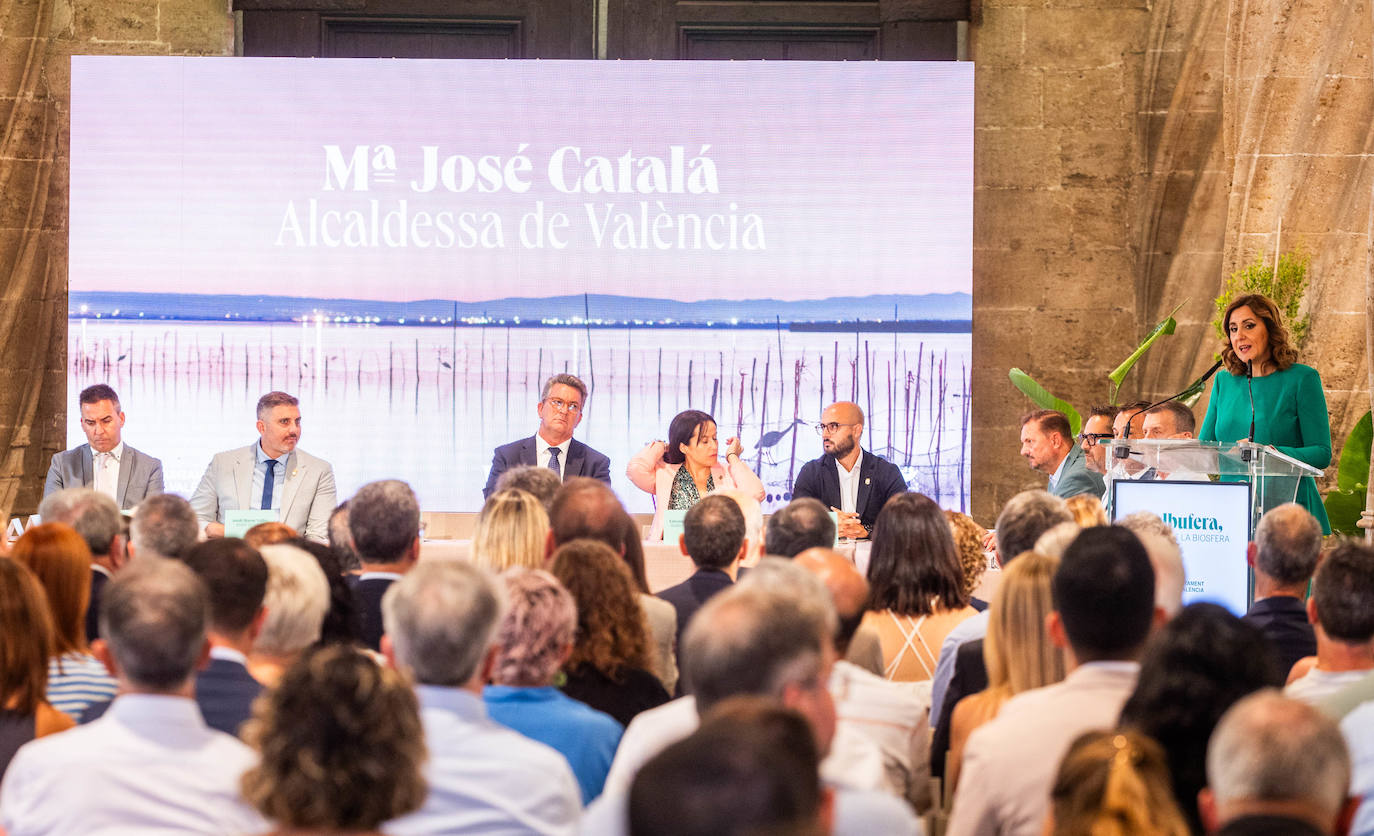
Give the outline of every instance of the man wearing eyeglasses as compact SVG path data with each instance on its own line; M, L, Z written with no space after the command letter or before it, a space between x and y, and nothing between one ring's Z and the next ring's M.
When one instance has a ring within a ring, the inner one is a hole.
M1089 470L1100 475L1105 475L1107 471L1106 453L1108 448L1103 444L1114 439L1113 422L1119 410L1114 406L1093 406L1078 436L1079 445L1085 456L1085 462Z
M838 534L842 538L863 539L869 536L879 512L890 497L907 490L907 485L898 467L870 452L863 451L859 443L864 427L864 413L855 403L839 402L826 408L816 428L821 437L825 454L803 466L794 483L792 498L810 497L818 500L837 513L839 519Z
M563 480L579 476L594 478L610 484L610 461L608 457L572 438L573 432L580 422L586 401L587 387L578 377L568 374L555 374L545 382L536 411L540 419L539 429L533 437L512 442L495 449L492 465L483 493L484 499L493 492L498 479L508 469L522 465L545 467L553 471Z

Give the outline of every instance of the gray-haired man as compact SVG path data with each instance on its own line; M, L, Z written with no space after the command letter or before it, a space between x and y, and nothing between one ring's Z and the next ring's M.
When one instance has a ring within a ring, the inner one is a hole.
M578 377L568 374L556 374L545 381L536 410L541 422L535 436L506 444L495 449L491 468L483 493L485 499L494 491L497 481L506 470L521 465L545 467L557 473L562 480L578 476L595 478L610 485L610 458L571 437L581 420L587 397L587 387Z

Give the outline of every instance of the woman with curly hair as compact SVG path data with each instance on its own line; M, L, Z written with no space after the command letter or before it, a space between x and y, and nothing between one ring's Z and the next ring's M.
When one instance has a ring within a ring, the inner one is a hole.
M616 718L622 725L628 725L636 714L669 701L669 695L657 677L651 672L652 654L643 614L636 597L636 587L624 562L608 545L595 541L580 539L563 544L553 555L552 573L574 597L578 616L575 642L565 666L566 681L562 687L564 693Z
M973 593L977 590L989 565L988 555L983 546L988 536L988 531L966 514L946 509L944 513L950 527L963 575L963 585L965 592L969 597L970 606L979 611L987 609L988 603L974 597Z
M374 834L386 822L420 808L428 791L422 768L427 756L417 700L410 686L393 670L378 666L366 652L346 645L333 645L307 652L284 675L279 685L256 701L253 718L245 727L245 738L260 754L261 762L242 776L241 787L244 798L277 826L277 834Z

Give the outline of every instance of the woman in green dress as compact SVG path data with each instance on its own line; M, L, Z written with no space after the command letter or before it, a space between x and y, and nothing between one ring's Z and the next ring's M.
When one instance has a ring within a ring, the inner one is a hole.
M1220 374L1215 379L1208 408L1199 436L1200 440L1234 442L1248 439L1251 423L1251 387L1253 391L1254 442L1274 446L1278 451L1319 469L1329 466L1332 452L1329 418L1321 378L1314 368L1297 363L1297 355L1275 304L1264 295L1250 294L1235 298L1226 309L1223 319L1227 340L1220 353L1229 374ZM1321 524L1324 533L1330 534L1329 521L1313 478L1302 477L1295 500L1315 516ZM1247 383L1247 368L1252 369L1252 379Z

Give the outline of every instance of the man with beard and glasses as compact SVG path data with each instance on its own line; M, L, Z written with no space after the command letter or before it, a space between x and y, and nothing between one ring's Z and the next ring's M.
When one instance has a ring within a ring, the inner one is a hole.
M864 413L855 403L839 402L826 408L817 427L826 454L805 464L798 475L793 488L793 498L806 497L815 498L837 513L839 537L862 540L869 536L879 512L890 497L908 489L899 467L871 452L865 452L859 444L864 428Z

